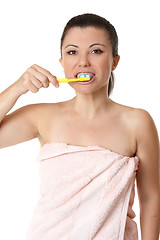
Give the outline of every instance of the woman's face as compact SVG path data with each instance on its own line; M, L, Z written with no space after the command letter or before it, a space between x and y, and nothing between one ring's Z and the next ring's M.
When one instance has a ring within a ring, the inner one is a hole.
M68 83L76 90L80 89L89 89L97 87L101 87L108 84L111 72L115 69L117 65L119 60L119 56L113 59L112 52L112 47L109 40L108 35L105 29L90 27L82 28L78 27L74 27L69 30L66 35L63 43L62 50L62 57L60 61L64 69L65 76L68 78L76 78L78 73L88 73L94 75L92 82L87 84L83 85L77 82L72 82Z

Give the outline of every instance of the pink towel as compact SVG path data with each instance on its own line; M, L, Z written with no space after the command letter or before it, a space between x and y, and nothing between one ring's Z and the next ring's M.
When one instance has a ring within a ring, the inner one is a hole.
M36 208L30 225L28 231L28 240L137 240L138 236L137 223L132 219L136 216L132 208L134 200L135 188L135 178L139 160L138 156L132 157L128 157L99 146L84 146L69 145L65 143L53 142L44 145L41 149L37 159L40 161L40 172L41 182L40 189L41 197Z

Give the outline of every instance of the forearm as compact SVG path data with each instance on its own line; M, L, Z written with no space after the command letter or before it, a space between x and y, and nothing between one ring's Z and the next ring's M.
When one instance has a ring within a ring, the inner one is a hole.
M15 104L17 100L22 94L22 92L20 88L16 82L15 82L0 94L0 123L6 115L12 108Z
M153 201L147 202L143 204L143 207L141 207L140 214L140 220L141 232L141 236L142 240L159 240L159 235L160 213L160 205L159 198L157 201Z

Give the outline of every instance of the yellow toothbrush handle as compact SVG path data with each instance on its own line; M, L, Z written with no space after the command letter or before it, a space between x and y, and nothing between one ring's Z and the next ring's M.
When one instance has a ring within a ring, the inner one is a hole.
M64 83L78 81L85 81L90 80L90 77L83 77L81 78L70 79L64 78L57 78L57 81L60 83Z

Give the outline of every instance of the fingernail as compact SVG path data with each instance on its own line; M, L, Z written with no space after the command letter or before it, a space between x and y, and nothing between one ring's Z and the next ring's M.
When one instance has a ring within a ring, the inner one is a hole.
M57 87L58 89L59 86L58 82L57 84L56 82L55 87Z

